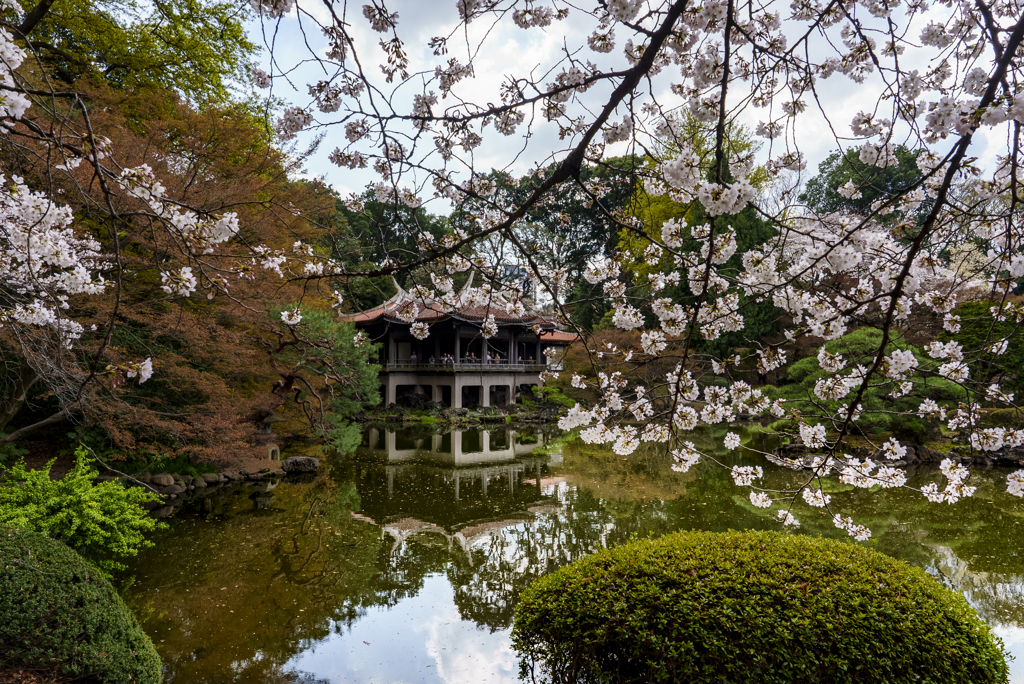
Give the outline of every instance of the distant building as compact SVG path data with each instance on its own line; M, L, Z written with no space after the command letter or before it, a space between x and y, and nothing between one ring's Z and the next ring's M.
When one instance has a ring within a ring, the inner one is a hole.
M459 294L456 306L447 308L440 303L415 298L395 283L398 291L392 298L375 308L341 317L353 323L381 346L378 362L381 366L381 391L384 405L407 402L414 395L455 408L513 404L522 392L540 384L540 373L545 370L557 370L561 351L578 336L561 331L551 319L530 310L519 316L507 314L504 309L492 306L468 306L464 304L466 292L472 283L472 277ZM429 324L430 335L424 340L417 340L410 332L414 321ZM493 315L498 333L484 339L482 326L489 315ZM405 320L415 303L419 310L415 321ZM557 354L550 359L544 353L553 349Z

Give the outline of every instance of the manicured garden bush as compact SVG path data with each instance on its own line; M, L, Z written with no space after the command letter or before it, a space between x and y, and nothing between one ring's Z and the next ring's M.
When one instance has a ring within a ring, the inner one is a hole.
M788 684L864 682L894 684L994 683L1008 681L1003 646L960 594L946 589L921 570L852 543L769 532L687 532L624 545L589 556L537 581L523 593L515 615L513 642L522 657L522 677L551 682L699 682Z
M156 684L161 681L161 662L152 643L126 605L102 573L67 546L36 532L9 526L0 526L0 670L6 667L22 667L54 674L63 678L108 684Z

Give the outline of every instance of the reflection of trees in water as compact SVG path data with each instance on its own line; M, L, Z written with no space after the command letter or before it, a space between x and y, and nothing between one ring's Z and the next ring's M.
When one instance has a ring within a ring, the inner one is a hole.
M724 469L698 467L689 479L674 479L667 461L655 450L632 459L590 451L565 449L566 463L557 473L570 478L534 517L525 510L538 501L539 490L518 480L514 493L504 483L492 482L488 497L466 485L458 503L436 481L442 476L419 470L417 480L397 485L390 500L383 470L374 465L339 463L310 483L287 483L275 489L272 507L257 510L244 493L229 495L212 506L211 523L187 517L156 537L157 547L143 551L132 569L142 582L127 593L131 605L160 644L170 684L265 682L273 684L320 684L313 676L287 671L289 660L333 634L346 634L370 609L393 606L421 592L428 575L443 574L450 581L459 615L493 631L509 628L520 592L539 577L608 545L682 529L775 528L763 511L752 507ZM1020 554L1024 504L998 486L1005 472L976 472L971 482L979 487L978 497L952 506L931 504L914 492L833 491L836 510L868 524L874 532L871 547L925 568L965 594L986 621L1021 626L1024 601L1024 554ZM841 537L825 513L803 511L801 533ZM765 472L766 487L791 487L803 474L768 467ZM385 518L398 535L385 534L374 512L402 514ZM914 475L916 484L935 479L933 470Z
M383 548L380 529L354 519L350 511L360 503L354 483L334 480L328 471L312 482L285 484L274 490L273 508L255 510L245 488L195 508L206 515L182 517L156 538L157 546L142 552L131 569L141 581L126 591L126 598L148 632L157 641L169 684L215 684L259 682L274 684L321 684L315 676L289 670L287 664L294 657L334 633L341 634L364 615L368 607L398 600L392 587L375 585Z
M519 594L536 578L603 547L617 545L633 537L655 536L682 529L719 530L775 527L760 510L753 508L723 469L703 468L685 496L666 501L639 496L605 498L596 485L609 481L622 481L626 474L645 470L655 477L660 464L656 455L645 455L639 465L622 462L618 479L613 474L614 462L590 467L590 474L599 469L603 476L573 482L560 497L562 509L539 517L536 522L509 527L472 547L472 563L453 561L447 576L456 590L455 599L462 616L494 630L509 628ZM868 523L876 533L871 547L926 569L950 587L964 594L983 618L995 624L1024 626L1024 554L1019 553L1023 504L996 487L1006 475L996 471L977 473L974 480L983 496L951 506L931 504L914 491L869 492L860 490L841 493L842 511ZM823 514L804 511L802 533L845 538ZM773 468L768 486L792 486L802 474ZM935 469L929 467L914 474L921 483L935 479Z
M389 544L382 544L378 554L377 565L378 571L365 588L363 599L366 606L393 606L403 599L417 595L422 588L427 575L443 572L450 559L450 549L443 537L422 534L413 537L393 550Z
M969 563L955 554L952 549L942 546L933 547L935 554L932 562L926 566L926 570L950 588L964 594L968 601L986 621L993 625L1010 626L1021 626L1024 603L1024 575L972 571Z
M602 458L578 449L567 454L566 463L573 485L564 487L559 496L561 507L540 515L532 522L510 520L471 540L470 563L464 550L451 543L451 535L419 535L395 551L403 559L391 558L395 578L416 576L420 584L425 573L444 570L455 591L455 601L462 617L494 630L509 629L518 596L534 580L579 558L636 537L656 536L682 529L720 530L776 527L761 511L752 507L724 469L702 467L692 481L677 483L674 498L663 478L670 467L659 451L641 452L636 459ZM981 497L941 507L910 491L846 491L836 494L842 511L868 523L875 533L873 548L927 569L953 588L964 593L985 619L998 624L1023 624L1024 586L1024 556L1016 552L1020 538L1021 502L996 488L1005 474L993 471L974 474ZM802 517L802 532L843 539L824 514L808 510ZM795 485L804 474L773 468L766 472L766 485L783 488ZM607 483L624 483L632 478L659 479L647 487L636 487L620 496L608 496L607 492L624 493ZM432 538L429 566L412 573L410 567L426 559L422 546ZM934 468L920 468L913 476L919 484L936 478ZM415 582L408 579L395 584L414 594Z
M519 595L527 586L543 575L603 548L621 543L634 534L662 533L669 523L662 502L629 503L630 515L621 515L622 511L611 512L604 501L586 492L566 488L561 498L562 508L539 516L535 521L507 527L477 542L471 549L471 563L464 558L454 558L446 574L455 591L455 602L463 618L494 630L509 629Z

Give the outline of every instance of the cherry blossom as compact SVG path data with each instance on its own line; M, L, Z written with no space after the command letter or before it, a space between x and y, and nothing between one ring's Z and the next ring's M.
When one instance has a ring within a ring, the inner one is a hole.
M982 426L982 412L994 405L1015 407L1015 397L976 365L983 355L1005 355L1011 339L987 339L977 348L948 339L973 323L954 311L960 303L991 298L996 321L1022 321L1024 309L1009 300L1024 275L1019 201L1024 113L1019 52L1024 26L1011 5L868 3L859 14L805 2L613 0L571 12L578 43L537 54L525 72L513 65L497 80L490 63L503 28L522 36L551 30L570 15L557 3L460 0L450 3L459 25L428 39L429 51L411 51L406 41L420 32L378 1L312 19L291 0L250 0L261 22L303 22L309 54L298 57L271 44L271 73L253 68L251 81L261 89L303 73L295 62L317 64L317 76L281 107L271 127L282 145L324 133L337 147L328 155L347 181L366 184L372 198L401 212L441 203L451 208L450 231L427 238L415 224L394 226L415 236L417 249L401 254L384 250L372 265L347 268L306 248L236 245L245 262L229 274L212 272L202 258L244 241L236 214L207 215L166 198L163 167L116 164L118 152L97 139L84 146L53 139L55 173L92 166L96 180L110 187L111 201L163 227L179 252L160 266L160 289L171 297L225 293L230 279L264 277L331 283L429 270L413 296L449 311L456 305L455 277L472 269L481 279L462 294L464 305L489 307L481 328L488 340L499 333L495 315L522 315L530 298L505 273L512 262L527 269L542 305L566 327L573 323L576 274L610 307L613 327L636 334L637 348L598 352L622 367L613 373L594 368L601 395L595 405L570 409L559 423L626 456L644 441L664 442L677 471L693 468L701 456L679 433L748 415L786 419L785 436L821 453L813 478L834 472L857 487L906 486L905 472L841 454L861 418L875 410L864 401L868 388L883 387L887 397L912 399L917 416L945 421L971 449L991 452L1021 444L1019 431ZM53 199L12 178L1 183L0 275L4 280L0 325L49 332L68 347L85 333L69 311L71 297L104 292L107 258ZM608 209L615 239L586 264L552 264L526 233L528 224L560 195L577 194L593 206L610 208L608 185L594 173L621 151L645 162L628 172L632 194L674 204L674 218L654 222L643 212ZM845 209L822 211L798 200L823 131L834 132L827 144L872 171L899 164L902 143L922 175L905 186L880 190L856 178L829 190ZM760 376L783 375L799 342L812 342L821 376L807 400L788 404L736 379L735 347ZM26 55L6 32L0 32L0 112L6 132L21 124L34 95L15 76ZM499 150L514 148L515 164L537 164L526 197L502 196L488 177ZM941 467L947 483L921 489L931 501L952 503L972 493L967 469L950 461ZM882 332L878 348L863 362L841 347L844 334L869 324ZM751 309L773 305L781 334L775 339L750 339ZM943 378L965 394L960 407L926 396L932 379ZM821 488L800 487L785 496L796 506L829 507ZM853 111L838 111L827 95L840 88L871 95ZM765 146L737 152L728 139L746 120ZM754 213L766 228L757 245L747 244L740 219ZM430 334L415 305L397 314L421 340ZM875 458L884 463L904 459L907 448L890 439ZM870 530L837 515L833 522L856 539L870 538ZM757 466L735 466L736 485L750 487ZM280 316L292 328L302 320L297 308ZM1007 490L1020 495L1021 477L1012 475ZM498 243L509 251L496 257L484 247ZM655 380L642 371L666 361ZM724 445L735 450L739 439L731 432ZM574 375L572 388L591 387ZM798 524L787 510L779 521Z

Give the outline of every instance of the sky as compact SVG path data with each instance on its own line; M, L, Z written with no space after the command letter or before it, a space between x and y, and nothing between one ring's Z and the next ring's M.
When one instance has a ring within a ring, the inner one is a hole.
M451 34L459 23L455 0L432 2L408 0L387 3L388 9L398 13L398 32L406 45L413 79L404 85L386 84L375 65L384 57L376 42L383 36L370 30L361 10L363 0L346 6L335 1L337 12L347 11L358 53L367 70L378 74L376 86L395 95L395 101L407 111L413 98L436 65L453 56L466 63L485 35L486 39L473 60L476 77L462 81L453 91L453 95L477 103L500 102L499 87L508 75L533 75L546 84L555 73L548 73L569 48L580 60L589 60L604 68L623 68L622 49L626 36L617 30L617 49L607 56L590 51L585 42L596 22L584 12L571 10L568 18L544 28L519 29L508 17L494 25L491 19L479 19L449 40L449 54L435 58L429 45L430 37ZM291 104L308 105L307 84L325 78L325 72L310 57L310 49L322 55L326 44L309 17L293 12L278 22L251 22L249 28L256 42L268 46L261 55L262 69L278 75L270 94ZM871 106L882 90L877 83L858 84L839 73L817 85L824 113L815 110L815 102L805 97L810 110L799 118L799 147L808 163L800 179L805 182L817 172L818 164L839 147L835 136L851 136L849 122L855 113ZM519 176L567 145L558 139L558 128L538 114L530 126L531 140L524 141L522 125L514 136L504 137L490 129L472 159L475 169L503 168ZM335 115L316 112L316 124L298 138L300 148L318 134L325 136L318 152L309 159L306 167L310 176L323 176L344 198L381 179L371 169L353 170L337 167L327 159L334 147L344 147L343 110ZM1005 135L999 128L978 132L974 152L983 168L991 164L996 154L1005 150ZM676 67L670 67L651 81L654 94L663 106L685 104L667 86L680 78ZM612 89L603 83L584 94L576 106L581 111L600 107ZM331 22L321 0L299 0L298 6L324 25ZM740 112L738 122L752 129L768 116L766 110L749 107ZM823 41L811 44L811 60L834 55ZM924 69L928 51L920 55L908 54L902 64ZM762 161L786 144L778 139L761 150ZM445 200L434 200L427 208L436 213L447 213ZM609 147L606 157L628 152L627 142ZM922 24L946 9L938 5L921 18ZM626 111L621 107L610 120L619 121ZM779 7L787 13L789 3Z

